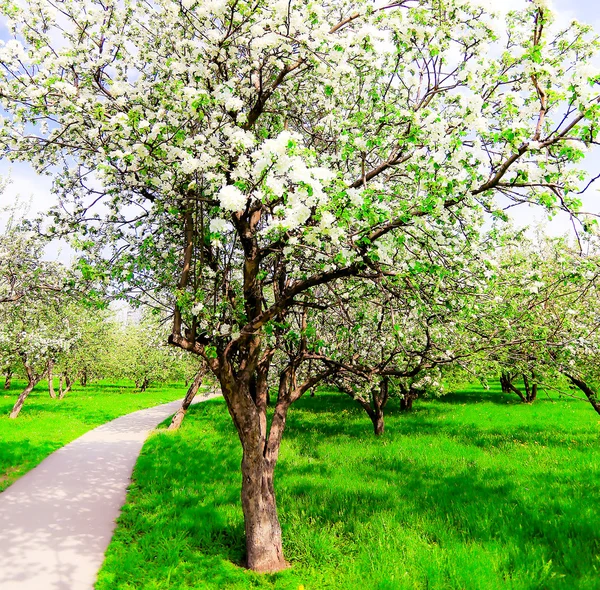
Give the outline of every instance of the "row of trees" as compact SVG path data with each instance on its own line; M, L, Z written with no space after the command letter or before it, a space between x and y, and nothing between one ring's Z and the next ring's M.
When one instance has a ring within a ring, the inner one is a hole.
M44 261L43 240L9 221L6 230L0 237L0 369L5 378L4 388L9 389L13 375L24 377L27 383L10 414L15 419L33 388L43 379L48 379L50 397L64 398L77 379L84 385L93 380L107 378L133 380L140 391L144 391L151 383L179 380L191 381L198 370L198 364L166 344L165 332L158 319L149 314L141 320L129 323L118 322L113 311L101 305L80 276L60 263ZM58 393L54 387L54 377L58 377Z
M585 300L593 298L594 256L569 255L551 272L552 255L539 267L517 266L503 229L504 208L526 203L574 215L589 184L576 164L597 141L600 113L597 71L589 65L599 46L590 28L576 23L559 28L543 0L526 1L503 21L470 0L395 0L378 8L370 0L217 2L161 0L70 0L61 4L6 0L0 10L15 37L1 47L0 99L7 116L0 130L0 147L7 158L30 161L40 173L52 171L60 204L52 213L51 235L75 234L83 255L79 268L88 280L109 283L122 294L162 310L171 320L169 343L204 360L219 384L242 445L242 505L245 518L248 567L262 572L285 568L273 479L289 407L308 390L331 380L372 413L377 430L387 398L395 386L410 396L435 385L448 366L483 375L496 365L508 372L561 375L594 383L582 365L594 357L593 315ZM266 409L270 391L277 391L271 419ZM505 245L506 261L494 255Z

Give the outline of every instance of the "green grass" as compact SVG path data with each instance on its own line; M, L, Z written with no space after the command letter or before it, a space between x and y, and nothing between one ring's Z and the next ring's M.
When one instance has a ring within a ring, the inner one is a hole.
M274 575L257 575L238 566L244 558L243 523L240 505L240 445L221 399L193 406L179 433L158 432L147 441L136 467L133 484L97 584L96 590L187 589L321 589L581 589L600 589L600 421L589 405L569 399L541 399L532 405L523 405L495 390L472 389L438 400L418 401L413 412L402 416L392 405L388 413L384 437L375 439L368 418L344 396L323 393L302 399L292 408L276 474L276 488L286 556L294 567Z
M114 383L92 383L85 387L75 385L72 391L61 401L49 398L46 381L41 382L28 397L18 418L12 421L8 416L19 394L25 386L25 381L14 380L10 390L0 390L0 492L10 485L13 481L38 464L49 454L90 430L121 415L184 397L186 388L183 384L169 386L153 387L143 393L136 393L133 385L126 381Z

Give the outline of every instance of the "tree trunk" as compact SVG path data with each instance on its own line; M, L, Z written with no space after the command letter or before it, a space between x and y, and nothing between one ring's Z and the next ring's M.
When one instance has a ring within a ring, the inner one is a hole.
M537 383L534 382L531 387L530 392L528 396L528 402L531 403L535 401L537 397L537 391L538 387Z
M80 379L81 386L87 386L88 382L88 378L87 371L85 370L83 370L81 374Z
M373 415L372 419L374 427L374 434L379 437L384 431L384 415L383 411L389 398L389 379L385 377L380 381L379 390L373 391L372 396L373 410Z
M20 395L12 410L10 414L10 418L13 419L17 418L28 396L41 379L43 374L38 376L34 374L32 370L26 365L25 368L28 380L28 384L25 389Z
M204 370L200 370L197 374L189 388L183 401L181 406L173 417L172 421L167 430L178 430L191 403L195 397L202 382L205 372Z
M145 392L149 385L149 379L146 377L144 377L140 386L139 387L139 391L141 392Z
M383 413L381 412L376 412L374 422L373 421L374 427L374 433L376 436L380 436L384 431L384 422Z
M241 497L245 523L247 558L247 567L258 572L272 572L281 570L288 567L283 555L281 527L278 519L273 481L273 471L274 465L270 465L258 449L245 448L242 463L242 486Z
M585 381L567 373L564 373L566 377L570 380L572 384L579 388L586 396L588 400L596 412L600 415L600 396L589 387Z
M511 376L507 373L503 373L502 378L501 376L502 389L504 393L508 393L512 392L518 395L522 402L527 403L528 399L512 382L515 376ZM523 375L526 392L529 387L528 381L525 375Z
M413 404L413 402L416 397L415 395L414 397L408 393L406 393L406 395L405 393L400 401L400 405L401 411L408 411L412 410Z
M48 386L49 394L52 399L56 399L56 393L54 389L53 374L54 360L48 360L47 365L47 372Z
M510 381L509 375L505 372L502 372L500 376L500 380L501 390L504 393L510 393L509 383Z
M5 375L4 389L6 390L10 389L11 385L12 376L13 374L12 370L8 370Z
M411 411L413 407L413 402L417 399L420 391L404 384L402 384L401 387L402 397L400 401L400 407L401 411Z
M63 399L66 395L66 394L70 392L71 388L72 388L73 382L69 376L69 375L65 374L64 377L65 388L63 390L63 378L62 374L59 378L59 399Z
M531 403L536 400L537 394L537 383L534 381L531 385L527 375L523 373L523 379L525 390L525 400L527 403Z

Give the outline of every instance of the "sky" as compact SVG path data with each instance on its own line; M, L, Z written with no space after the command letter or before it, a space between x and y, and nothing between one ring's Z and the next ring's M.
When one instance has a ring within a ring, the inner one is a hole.
M29 205L29 217L48 209L56 202L51 193L51 179L46 176L40 176L26 163L10 163L0 160L0 179L10 176L11 182L0 197L0 209L15 202L17 198ZM558 21L566 24L574 19L590 24L600 33L600 0L551 0L550 4L554 8ZM550 223L546 221L543 213L538 209L530 207L516 207L510 212L518 225L536 225L543 222L547 232L555 235L564 233L571 228L570 220L565 216L559 216ZM600 180L597 189L592 187L584 199L584 210L600 214ZM71 251L65 243L54 243L47 249L46 256L51 259L60 259L67 262L71 255ZM523 0L479 0L480 3L497 10L506 11L523 5ZM593 177L600 173L600 148L587 156L584 166ZM7 32L0 21L0 39L7 39ZM3 220L0 215L0 225Z

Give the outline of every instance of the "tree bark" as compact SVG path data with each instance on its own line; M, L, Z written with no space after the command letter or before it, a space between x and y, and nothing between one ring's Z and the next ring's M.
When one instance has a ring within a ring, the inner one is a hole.
M413 406L413 402L417 399L419 394L418 390L412 388L411 386L401 385L402 397L400 401L400 407L401 411L408 411L412 410Z
M400 401L400 405L401 411L408 411L412 410L413 404L413 402L416 396L414 397L408 393L403 396L403 397Z
M600 415L600 396L589 387L585 381L568 373L564 373L566 377L570 380L572 384L579 388L586 396L588 400L596 412Z
M10 418L13 419L17 418L28 396L41 379L43 375L43 373L39 375L35 375L32 369L25 363L24 366L28 380L28 384L19 397L12 410L10 414Z
M53 374L54 361L50 359L47 363L47 372L48 386L49 394L52 399L56 399L56 393L54 389Z
M384 431L385 426L384 421L384 409L389 398L389 382L387 378L381 380L378 389L372 389L370 396L370 401L360 395L355 393L352 389L346 386L342 383L337 383L338 388L357 402L362 407L369 417L373 425L375 435L380 436Z
M66 395L66 394L70 392L71 388L72 388L73 382L69 376L69 375L65 374L64 377L65 388L63 390L63 375L59 375L59 399L63 399Z
M374 417L373 421L374 429L374 434L379 437L384 431L384 416L383 411L389 398L389 381L387 377L381 380L379 387L379 391L375 390L372 394L372 400L374 412Z
M80 376L80 382L81 386L87 386L88 382L88 378L87 371L85 370L83 370Z
M502 392L507 394L511 392L511 387L512 381L514 377L510 375L510 373L506 371L503 371L500 376L500 380L501 388Z
M172 421L167 430L178 430L191 403L195 397L198 391L205 373L204 369L198 370L198 372L188 390L181 406L173 417Z
M145 392L149 385L149 379L146 377L145 376L139 388L140 392Z
M242 462L242 488L241 495L245 524L247 559L247 567L258 572L273 572L289 567L283 555L281 527L278 519L273 481L274 465L267 461L259 450L245 447Z
M5 375L4 389L6 390L10 389L12 380L13 372L12 370L8 370Z
M525 389L525 400L527 403L531 403L536 400L537 394L537 382L530 383L528 376L525 374L523 374L523 378Z

